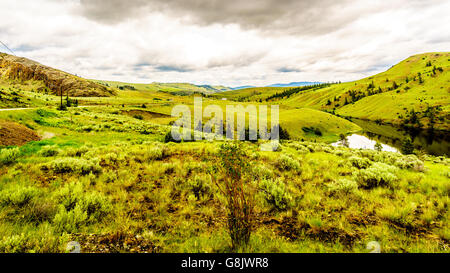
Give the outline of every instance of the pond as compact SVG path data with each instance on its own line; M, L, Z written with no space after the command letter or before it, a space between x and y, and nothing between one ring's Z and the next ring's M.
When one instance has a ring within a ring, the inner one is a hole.
M445 155L446 157L450 156L450 132L446 131L412 130L406 130L386 124L379 125L374 122L356 119L352 119L353 122L363 128L363 132L358 135L355 134L347 137L350 147L366 149L374 149L375 142L377 141L382 144L383 150L390 151L400 151L403 142L406 137L410 137L416 149L421 150L429 154L437 156Z
M347 137L348 148L359 149L370 149L374 150L375 149L375 145L377 141L371 139L363 135L353 134ZM382 151L397 152L399 152L399 150L386 144L380 143L382 147ZM343 142L339 141L337 142L330 144L333 146L341 146Z

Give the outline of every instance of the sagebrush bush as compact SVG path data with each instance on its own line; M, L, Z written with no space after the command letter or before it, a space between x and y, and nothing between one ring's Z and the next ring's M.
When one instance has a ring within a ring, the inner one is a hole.
M252 169L252 176L258 179L271 179L273 176L273 171L269 168L267 166L260 164L256 164L258 165L254 165Z
M305 146L301 144L293 143L295 144L291 144L290 146L296 149L299 153L304 154L306 154L310 152L310 150Z
M280 170L291 171L289 170L300 171L301 169L301 167L299 161L295 159L288 155L282 154L279 158L277 162L277 166Z
M283 182L279 180L264 179L259 182L259 188L261 189L266 201L271 205L272 205L274 209L280 210L284 210L290 208L293 204L293 200L292 196L288 190L287 190L286 186Z
M22 207L30 203L30 202L41 194L40 190L34 187L22 187L18 186L20 187L15 187L4 190L0 192L0 206L7 206Z
M359 169L365 169L371 166L372 162L367 158L363 158L356 156L351 156L348 160L350 161L353 166Z
M61 152L60 151L56 146L45 146L40 150L39 155L45 157L52 157L57 155Z
M99 160L95 158L88 160L81 158L57 158L48 164L47 166L56 173L72 173L87 174L92 173L97 174L101 172L101 168L99 164Z
M58 227L58 231L65 231L67 232L76 231L80 225L98 222L110 213L112 206L110 200L102 194L95 191L89 192L85 192L82 185L79 183L69 183L60 188L54 195L54 197L59 205L58 213L55 216L53 221Z
M71 157L80 157L86 153L89 152L91 148L87 146L81 146L83 147L75 148L70 148L66 149L65 154L66 156Z
M424 171L424 162L419 159L418 159L416 155L405 155L407 156L402 156L402 158L398 160L395 161L394 164L396 166L403 169L412 169L418 171Z
M6 236L0 237L0 253L54 253L63 252L66 244L70 237L66 234L58 235L54 234L54 230L50 223L45 223L40 225L34 230L30 231L30 230L25 233L13 234L9 234Z
M109 199L102 194L98 192L90 192L85 194L84 194L78 204L80 205L83 211L85 211L88 217L88 222L93 223L101 220L110 213L112 207Z
M349 179L344 178L340 178L327 185L329 191L335 193L341 192L346 194L354 192L358 189L358 185L356 181Z
M197 175L192 178L188 179L187 183L188 187L192 192L198 200L203 196L209 195L211 192L211 177L208 175Z
M54 227L56 232L61 233L63 232L72 233L79 231L80 227L84 226L86 224L88 217L86 211L83 211L80 205L76 205L73 210L67 211L64 206L61 205L58 212L55 216L53 220Z
M149 144L137 146L132 147L128 152L137 162L146 162L156 160L161 160L167 155L168 149L165 145L163 145L156 143L152 143L150 144Z
M5 148L0 150L0 166L3 165L7 165L16 162L16 161L19 156L20 152L19 148L15 147L17 148Z
M370 167L366 169L359 170L355 175L355 180L357 181L358 185L364 188L368 189L373 188L379 186L386 186L391 187L396 180L398 179L396 175L397 169L396 167L383 163L376 162Z

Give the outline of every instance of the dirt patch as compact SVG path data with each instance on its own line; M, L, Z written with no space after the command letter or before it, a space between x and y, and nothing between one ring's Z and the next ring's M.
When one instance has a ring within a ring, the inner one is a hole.
M81 247L81 252L86 253L109 253L130 252L151 253L158 252L158 247L154 245L151 241L145 239L139 235L135 235L128 233L117 232L110 234L72 234L72 239L79 242Z
M6 146L15 145L20 146L26 144L27 142L40 140L39 135L34 131L30 129L23 125L16 123L8 121L0 120L0 146Z
M123 114L131 116L140 116L144 119L166 118L171 118L171 116L169 115L155 112L143 110L124 110L120 113Z
M312 226L307 223L303 222L298 222L297 217L283 217L282 221L278 224L278 234L288 239L293 241L301 238L302 236L306 236L312 239L322 241L322 242L333 243L339 242L343 244L346 248L352 248L356 241L360 239L360 235L355 233L351 234L343 230L337 228L331 227L318 227Z
M54 137L55 135L54 133L50 132L45 132L42 134L42 138L43 140L45 139L49 139Z

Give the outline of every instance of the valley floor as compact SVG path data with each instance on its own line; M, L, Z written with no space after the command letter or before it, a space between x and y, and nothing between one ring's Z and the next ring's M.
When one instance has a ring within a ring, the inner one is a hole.
M217 188L227 176L220 167L219 153L223 142L164 143L164 136L168 131L171 118L161 115L138 116L127 111L133 109L117 105L72 109L62 112L46 108L0 112L0 119L18 122L41 134L50 133L53 137L38 141L33 141L19 147L4 147L0 149L0 252L64 252L68 241L79 241L83 252L231 252L231 242L227 228L226 196ZM242 148L248 156L249 167L243 174L254 203L253 231L248 246L240 251L253 252L366 252L367 242L378 241L382 252L449 252L450 229L449 224L450 162L447 157L419 156L368 150L357 150L304 141L284 141L276 152L261 152L258 143L243 143Z

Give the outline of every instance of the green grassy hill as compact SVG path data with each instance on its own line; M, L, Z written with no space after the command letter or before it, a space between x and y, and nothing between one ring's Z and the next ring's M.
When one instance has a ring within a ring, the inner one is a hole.
M262 101L278 92L281 92L291 88L281 87L255 87L251 88L248 88L236 90L229 91L221 93L214 94L213 97L222 99L223 98L231 100L242 101L258 101L261 99Z
M450 52L441 53L430 53L415 55L403 61L386 71L370 77L353 82L337 84L319 90L307 91L297 94L286 100L280 101L280 103L295 107L307 107L334 112L341 115L395 124L426 128L433 128L449 130L450 118L449 98L450 88Z
M130 83L126 83L114 81L109 81L93 80L93 81L101 84L108 87L112 87L121 90L149 91L152 92L166 92L175 95L189 95L194 93L211 94L231 90L230 88L223 86L201 85L197 85L189 83L161 83L155 82L148 84Z
M287 109L289 110L280 109L280 125L287 130L291 137L291 139L302 140L332 142L338 140L340 134L348 134L357 132L363 129L359 126L349 121L321 111L307 108L302 108L300 109Z

